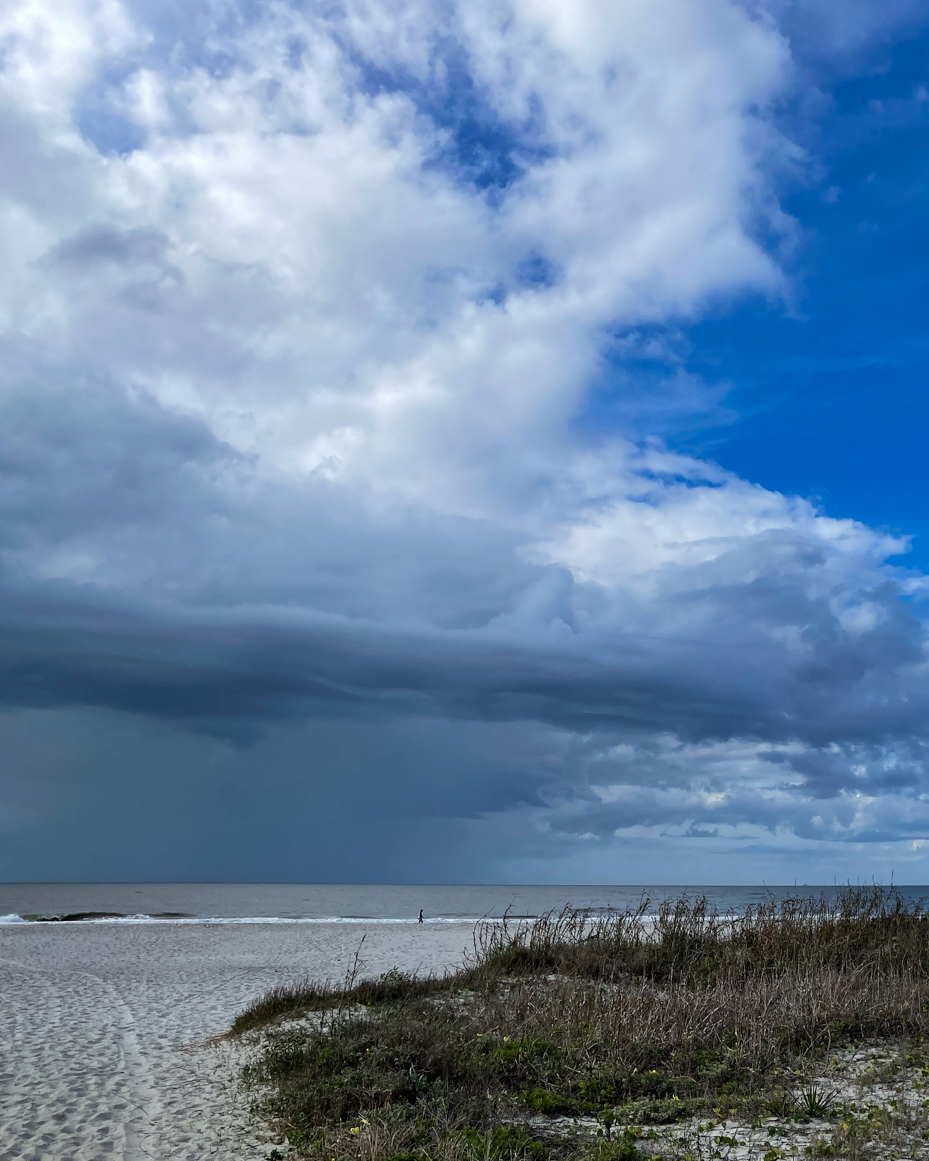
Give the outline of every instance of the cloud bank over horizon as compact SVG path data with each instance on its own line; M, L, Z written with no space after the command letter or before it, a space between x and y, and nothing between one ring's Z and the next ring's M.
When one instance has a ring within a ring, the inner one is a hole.
M804 234L782 205L787 184L811 180L818 161L792 137L784 108L814 101L817 61L836 69L919 16L913 5L851 8L837 25L831 5L742 5L715 0L401 2L148 4L140 0L23 0L0 15L0 125L7 164L0 180L0 601L1 875L7 878L479 879L747 880L800 867L802 876L919 875L929 824L925 576L906 565L907 540L675 451L655 434L724 406L717 389L679 369L654 388L641 370L671 359L680 327L755 295L781 311L796 310L791 264ZM613 422L591 404L606 395L617 403Z

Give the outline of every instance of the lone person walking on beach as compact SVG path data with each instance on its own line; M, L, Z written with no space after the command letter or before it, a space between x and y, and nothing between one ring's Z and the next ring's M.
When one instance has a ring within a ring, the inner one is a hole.
M424 910L420 909L418 917L418 923L422 924L423 922L424 924L424 918L423 911Z

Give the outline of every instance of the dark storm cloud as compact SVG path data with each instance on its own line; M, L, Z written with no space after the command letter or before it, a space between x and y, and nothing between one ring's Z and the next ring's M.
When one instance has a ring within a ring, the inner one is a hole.
M1 771L0 828L20 838L3 874L27 864L32 833L81 850L82 874L93 876L107 835L146 826L146 866L208 876L211 854L191 855L198 833L231 875L253 821L270 836L244 873L306 874L308 844L318 867L407 867L421 844L429 875L460 865L468 841L483 859L493 844L543 857L652 828L701 839L747 828L815 842L914 835L925 821L926 669L920 578L888 564L906 545L662 448L572 422L603 373L604 336L640 333L661 348L680 321L738 293L789 294L768 242L792 233L774 195L798 153L768 116L798 82L788 43L775 26L734 5L658 0L639 10L585 0L566 24L549 5L387 5L374 21L362 6L115 3L34 5L34 25L5 42L0 140L5 152L0 374L0 728L9 762ZM815 6L770 9L795 41L845 53L879 33L857 7L855 35L830 49ZM696 409L702 391L682 378L651 413ZM158 833L174 844L160 865Z
M313 737L313 777L281 758L319 806L327 778L343 786L330 805L370 817L476 818L529 810L545 818L553 842L650 826L703 839L744 824L819 839L823 827L809 820L830 799L834 828L855 811L843 794L918 795L924 792L927 707L923 632L889 575L849 595L870 609L868 626L844 626L835 601L843 586L810 582L831 564L832 548L788 528L738 538L705 563L657 570L664 586L644 601L574 577L561 566L525 563L517 540L484 521L449 521L372 509L318 479L270 484L256 475L253 462L217 440L203 423L100 380L85 382L80 396L60 390L62 371L21 354L7 359L21 386L5 395L0 443L6 563L0 587L0 701L11 709L52 710L87 707L186 728L244 747L263 771L270 734L289 723L331 722L373 738L346 766L331 731ZM758 795L713 756L713 744L749 739L777 794ZM847 832L859 842L919 835L926 821L917 813L874 819ZM429 741L428 720L488 731L486 743L466 746ZM116 584L76 579L88 559L104 561ZM502 758L509 729L532 725L512 758ZM59 575L42 580L33 562L53 561Z
M809 593L809 574L826 566L830 550L786 529L740 539L710 562L692 567L663 594L654 631L628 630L659 606L616 596L594 582L576 582L561 566L520 563L517 543L481 521L384 520L318 481L271 491L255 480L250 462L216 440L202 423L103 384L87 384L79 397L49 384L51 373L22 364L29 389L7 394L0 427L0 473L7 555L1 603L0 696L8 705L105 707L165 718L242 740L255 739L267 722L331 713L355 717L423 714L490 722L527 720L578 733L665 731L692 743L740 736L772 743L874 745L925 734L924 633L889 578L862 595L878 614L873 628L844 628L827 592ZM28 561L50 552L65 575L73 558L105 556L121 586L29 576ZM847 776L848 762L839 757L817 774L814 755L793 765L816 789ZM657 771L640 762L634 777L661 781ZM283 513L280 531L266 514Z
M532 719L575 731L623 728L669 731L692 742L740 736L781 743L799 739L808 744L885 742L901 735L922 736L927 705L920 628L899 606L891 590L882 595L888 618L870 632L846 633L822 602L805 601L800 592L753 584L688 594L688 601L715 618L698 638L630 633L603 622L572 632L536 622L518 634L496 628L447 629L419 624L388 624L317 611L242 605L230 608L130 601L62 581L7 583L3 588L2 698L12 705L104 705L224 729L312 712L340 711L351 714L432 713L490 721ZM801 651L787 652L758 629L766 619L780 625L798 623L806 640Z

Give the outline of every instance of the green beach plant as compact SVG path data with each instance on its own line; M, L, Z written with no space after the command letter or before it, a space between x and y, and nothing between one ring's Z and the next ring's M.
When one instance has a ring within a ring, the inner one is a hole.
M826 1119L834 1113L836 1091L825 1092L815 1085L811 1084L803 1088L795 1097L795 1107L802 1116L818 1119Z
M769 900L738 916L715 914L701 898L593 917L569 910L531 922L483 924L475 931L473 952L462 969L443 977L391 973L366 982L353 969L341 986L301 985L268 993L236 1019L231 1035L255 1037L256 1053L243 1074L255 1111L285 1135L298 1153L318 1161L507 1161L511 1158L618 1158L639 1149L641 1127L702 1116L755 1118L773 1115L824 1119L834 1111L835 1094L812 1081L814 1066L839 1044L862 1039L929 1035L929 921L921 907L907 904L894 892L877 889L844 891L837 898Z

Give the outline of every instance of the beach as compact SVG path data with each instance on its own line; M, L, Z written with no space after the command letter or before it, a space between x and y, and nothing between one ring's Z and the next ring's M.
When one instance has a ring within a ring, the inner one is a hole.
M236 1161L268 1155L276 1142L247 1116L247 1100L235 1091L240 1049L215 1039L226 1030L236 1013L268 988L305 978L341 979L359 952L360 975L375 976L394 967L407 971L439 971L459 964L473 937L471 923L375 924L341 922L305 924L48 923L3 927L0 936L0 1161L199 1161L212 1156Z

